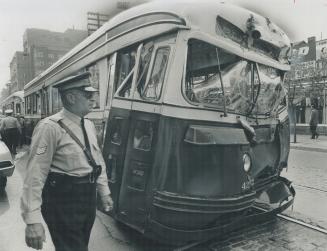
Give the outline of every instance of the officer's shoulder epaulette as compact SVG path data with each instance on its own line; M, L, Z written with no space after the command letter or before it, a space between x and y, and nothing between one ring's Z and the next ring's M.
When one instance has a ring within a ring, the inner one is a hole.
M60 114L56 113L58 114L55 114L47 118L50 120L57 123L59 120L63 119L63 118Z

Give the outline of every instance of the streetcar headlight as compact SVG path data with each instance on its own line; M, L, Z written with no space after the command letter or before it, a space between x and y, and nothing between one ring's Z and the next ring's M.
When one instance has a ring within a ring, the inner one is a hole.
M249 154L248 153L244 153L243 156L243 167L245 172L249 172L249 171L251 167L251 158Z

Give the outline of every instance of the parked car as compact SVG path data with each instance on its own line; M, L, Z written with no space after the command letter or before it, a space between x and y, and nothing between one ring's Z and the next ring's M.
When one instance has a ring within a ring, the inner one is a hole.
M7 182L7 177L13 176L11 175L13 174L15 167L14 162L11 154L8 148L3 141L0 140L0 190L4 190L6 186Z

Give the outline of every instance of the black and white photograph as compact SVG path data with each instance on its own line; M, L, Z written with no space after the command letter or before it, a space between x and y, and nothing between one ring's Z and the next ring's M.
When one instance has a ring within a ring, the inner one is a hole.
M327 251L327 0L27 0L0 0L0 251L260 251Z

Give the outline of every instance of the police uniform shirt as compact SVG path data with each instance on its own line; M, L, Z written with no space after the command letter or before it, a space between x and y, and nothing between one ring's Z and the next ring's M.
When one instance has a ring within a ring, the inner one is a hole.
M71 137L57 122L61 120L78 138L84 145L84 138L80 123L82 119L64 108L62 111L40 121L36 128L34 129L27 167L27 175L24 183L23 194L21 200L22 215L26 224L40 223L42 218L40 209L42 202L42 191L49 171L54 172L63 173L68 175L80 177L89 174L93 169L89 164L82 149ZM110 194L105 168L105 163L103 159L101 151L97 144L96 131L93 123L89 120L85 119L85 127L88 137L93 157L97 163L102 166L102 172L97 181L97 189L100 196L105 196Z
M0 129L2 131L8 129L16 128L20 129L20 125L17 119L13 117L9 116L6 117L1 120L1 124Z

